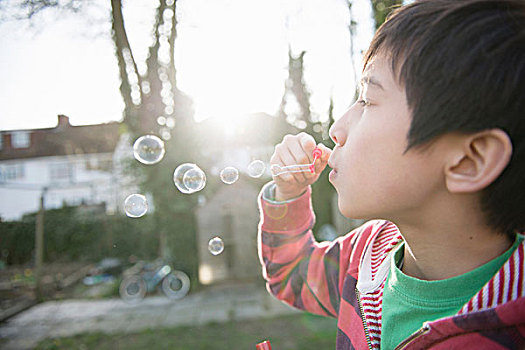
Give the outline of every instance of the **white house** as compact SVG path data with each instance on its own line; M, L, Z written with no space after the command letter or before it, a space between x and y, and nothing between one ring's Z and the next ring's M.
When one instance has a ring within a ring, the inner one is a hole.
M119 124L114 122L106 124L82 126L71 126L67 116L59 115L57 127L45 129L0 131L0 216L2 220L15 220L21 218L24 214L38 211L40 197L44 192L44 205L46 209L58 208L64 205L97 204L105 203L107 212L116 212L121 196L114 163L115 151L123 141L119 137Z

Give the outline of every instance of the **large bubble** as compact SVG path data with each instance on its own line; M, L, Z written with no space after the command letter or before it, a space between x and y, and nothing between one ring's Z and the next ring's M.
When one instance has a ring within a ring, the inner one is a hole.
M173 180L175 185L181 193L189 194L197 192L201 190L205 187L206 183L206 176L204 172L195 164L191 163L183 163L176 168L173 175Z
M165 152L165 148L164 143L161 139L154 135L146 135L140 137L134 142L133 147L133 152L135 159L144 164L150 165L155 164L162 160L164 156Z
M183 177L183 184L191 193L199 191L205 186L206 181L206 177L204 172L199 168L195 168L187 170Z

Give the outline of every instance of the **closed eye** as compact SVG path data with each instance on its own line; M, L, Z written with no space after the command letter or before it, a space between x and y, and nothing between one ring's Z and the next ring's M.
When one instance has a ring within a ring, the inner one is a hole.
M361 99L357 101L357 103L362 105L364 107L370 106L370 102L368 100L364 99Z

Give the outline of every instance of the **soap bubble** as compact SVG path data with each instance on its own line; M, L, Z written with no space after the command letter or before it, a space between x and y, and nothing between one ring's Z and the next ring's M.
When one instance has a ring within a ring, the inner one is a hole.
M261 177L264 173L266 167L263 161L259 160L253 160L248 166L248 175L254 178L258 178Z
M211 238L208 244L208 249L210 253L214 255L218 255L223 252L224 248L224 243L222 239L220 237L216 236L216 237Z
M185 173L183 177L183 184L193 193L201 190L204 186L206 182L206 177L204 172L199 168L192 168Z
M239 172L236 168L232 167L225 167L220 173L220 177L223 182L227 184L232 184L236 182L238 180L239 176Z
M183 163L176 168L173 175L173 180L175 184L179 191L186 194L190 194L201 190L205 187L206 183L206 178L205 174L196 164L188 163Z
M139 137L134 143L133 148L134 157L141 163L149 165L158 163L164 157L165 151L164 143L161 139L154 135L147 135Z
M158 123L161 127L162 126L166 125L166 118L163 116L159 116L157 119L157 125Z
M141 216L145 215L148 209L148 205L147 200L145 196L140 194L131 194L125 199L124 204L124 209L127 216L134 218L143 217Z

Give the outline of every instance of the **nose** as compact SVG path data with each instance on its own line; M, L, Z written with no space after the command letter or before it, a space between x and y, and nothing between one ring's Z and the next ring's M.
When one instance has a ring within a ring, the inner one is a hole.
M350 112L350 109L348 109L341 118L334 122L330 128L329 133L330 137L337 146L343 146L347 137L347 129L348 121L347 123L348 116Z

